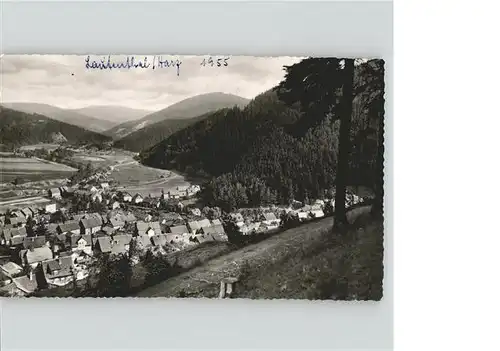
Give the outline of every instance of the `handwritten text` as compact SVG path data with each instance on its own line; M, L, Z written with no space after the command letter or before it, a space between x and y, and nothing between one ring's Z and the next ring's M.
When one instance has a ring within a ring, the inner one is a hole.
M124 59L117 61L113 59L110 54L106 57L101 57L97 59L93 59L89 56L86 57L85 62L85 69L101 70L124 69L159 69L172 67L176 69L178 76L180 73L180 67L183 62L178 59L169 59L162 56L153 56L151 60L146 56L143 58L138 58L134 56L128 56Z
M91 70L101 70L101 71L117 69L150 69L154 70L157 69L174 68L179 77L182 61L179 59L174 59L157 55L148 57L148 56L141 57L131 56L122 57L118 59L113 58L111 55L105 56L97 56L93 59L90 55L85 58L85 68ZM200 65L204 67L228 67L228 61L230 57L218 57L209 56L200 58Z

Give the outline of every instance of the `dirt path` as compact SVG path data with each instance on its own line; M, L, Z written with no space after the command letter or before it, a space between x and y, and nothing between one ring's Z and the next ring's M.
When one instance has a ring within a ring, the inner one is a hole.
M333 219L329 217L322 220L291 229L256 244L251 245L207 262L206 264L140 292L136 296L143 297L175 297L182 293L188 296L207 297L216 297L221 278L240 275L242 271L250 267L261 267L270 266L299 250L306 250L319 244L324 240L324 232L333 226ZM349 212L348 216L351 221L361 215L369 212L370 206L358 208Z

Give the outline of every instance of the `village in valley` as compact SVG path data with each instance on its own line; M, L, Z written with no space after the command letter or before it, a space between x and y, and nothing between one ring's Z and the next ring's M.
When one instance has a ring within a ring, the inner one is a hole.
M113 165L105 169L94 170L89 162L86 172L91 174L75 183L69 179L58 180L63 185L36 191L44 202L31 204L29 198L1 208L0 221L0 237L1 259L0 272L1 282L0 291L9 296L29 296L34 293L57 287L72 286L78 281L89 279L90 268L101 255L115 256L120 255L127 256L134 265L140 262L140 256L147 252L165 256L204 244L230 242L231 231L239 237L253 237L274 234L292 225L296 225L333 214L334 199L316 199L309 204L295 201L288 206L275 205L255 208L246 208L226 213L219 208L197 207L197 196L201 189L198 184L181 185L170 188L147 188L148 194L129 191L112 179ZM351 206L364 200L353 193L346 196L346 206ZM29 192L29 183L23 190ZM22 153L16 156L30 156Z

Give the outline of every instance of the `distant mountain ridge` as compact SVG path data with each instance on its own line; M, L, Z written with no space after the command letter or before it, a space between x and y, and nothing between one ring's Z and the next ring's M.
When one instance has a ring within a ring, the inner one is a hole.
M141 109L137 109L126 107L114 105L93 105L82 108L69 110L76 113L99 119L104 121L108 121L114 123L115 125L130 121L136 120L142 118L147 115L152 113L153 111Z
M110 141L110 137L70 124L55 120L40 114L32 114L0 106L0 144L8 148L13 148L25 145L44 143L62 143L67 142L73 144L83 144L102 143Z
M166 108L148 115L140 119L123 123L108 130L105 134L111 136L116 140L120 139L130 134L140 130L155 123L171 119L174 120L191 119L205 114L210 112L214 112L220 109L234 107L234 106L243 107L249 103L249 100L239 96L230 94L216 92L198 95L185 99Z
M12 103L1 103L4 107L27 113L33 113L42 115L58 121L70 124L95 132L102 132L113 127L116 123L100 119L68 109L64 109L48 104L18 102L14 102Z

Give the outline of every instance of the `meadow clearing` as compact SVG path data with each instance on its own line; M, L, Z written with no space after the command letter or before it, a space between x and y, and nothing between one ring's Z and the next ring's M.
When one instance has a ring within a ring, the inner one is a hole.
M0 157L0 183L5 183L14 181L17 178L20 182L44 180L49 179L65 178L70 176L76 169L65 165L34 158L12 157Z

